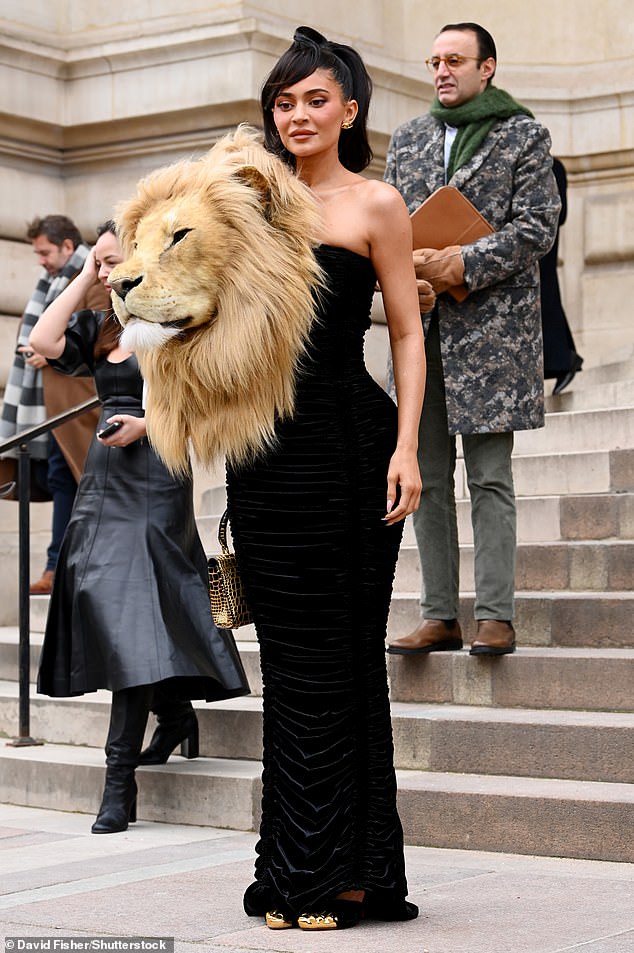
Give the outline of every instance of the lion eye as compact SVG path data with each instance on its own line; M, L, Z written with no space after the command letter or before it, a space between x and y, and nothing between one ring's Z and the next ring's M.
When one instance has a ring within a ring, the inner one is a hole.
M184 239L187 234L193 229L190 228L184 228L177 231L173 234L172 245L177 243Z

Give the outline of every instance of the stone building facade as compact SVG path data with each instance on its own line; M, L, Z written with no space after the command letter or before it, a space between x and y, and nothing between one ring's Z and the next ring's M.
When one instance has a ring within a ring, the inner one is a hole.
M552 132L554 151L565 162L569 175L569 218L561 237L562 285L569 319L586 366L630 355L634 350L634 325L629 314L634 291L634 29L629 0L534 0L530 5L516 0L457 0L448 7L439 0L365 0L360 4L275 0L210 2L205 0L92 0L88 4L60 0L0 0L0 386L6 378L17 323L38 271L24 233L26 222L36 215L62 211L73 218L89 240L97 223L112 215L117 202L131 193L138 178L153 168L186 155L201 155L219 135L242 121L257 122L260 84L277 56L287 46L295 26L303 22L361 50L376 85L370 125L375 158L368 173L380 177L391 130L402 121L427 109L433 90L423 63L435 34L446 21L475 20L488 27L496 38L500 60L496 82L526 104Z

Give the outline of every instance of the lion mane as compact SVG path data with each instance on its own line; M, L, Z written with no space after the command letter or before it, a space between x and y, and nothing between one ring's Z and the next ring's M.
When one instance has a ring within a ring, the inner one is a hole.
M234 133L224 137L203 158L185 160L153 172L137 184L137 195L117 210L117 226L126 259L110 275L114 311L124 328L120 344L136 353L147 386L146 409L148 438L172 473L188 471L190 446L201 463L208 466L223 454L234 467L273 445L275 420L293 414L295 377L310 331L322 278L314 253L320 218L315 200L281 160L264 150L258 131L241 125Z

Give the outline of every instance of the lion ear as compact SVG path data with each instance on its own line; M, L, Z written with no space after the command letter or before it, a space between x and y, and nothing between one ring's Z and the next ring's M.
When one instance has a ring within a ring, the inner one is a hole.
M271 187L269 182L264 174L254 166L244 166L236 171L235 175L253 190L257 193L266 219L270 218L272 200Z

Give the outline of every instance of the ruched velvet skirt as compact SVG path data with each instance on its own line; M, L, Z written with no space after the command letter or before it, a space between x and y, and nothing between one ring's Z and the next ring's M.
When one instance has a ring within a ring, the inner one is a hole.
M396 407L366 372L362 357L363 330L368 315L334 303L320 323L310 358L299 377L295 416L279 426L277 447L252 465L228 472L230 518L236 552L253 611L260 646L264 699L263 801L256 879L284 909L299 913L355 887L389 899L406 896L401 824L396 809L396 788L385 654L386 623L402 526L385 526L387 468L396 440ZM341 249L331 256L338 265L344 255L346 288L356 279L371 288L373 279L368 261Z

